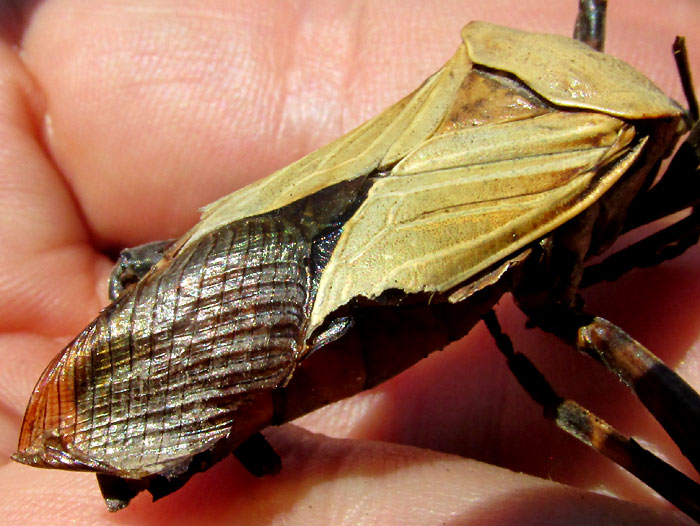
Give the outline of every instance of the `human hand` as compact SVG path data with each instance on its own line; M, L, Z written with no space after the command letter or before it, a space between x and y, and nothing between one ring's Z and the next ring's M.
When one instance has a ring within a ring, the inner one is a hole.
M0 451L6 460L15 449L22 414L32 388L46 363L106 304L106 280L117 248L179 235L197 220L197 208L310 152L357 125L415 88L446 61L459 43L459 28L474 18L527 29L571 34L577 2L421 2L348 4L314 1L299 6L272 2L99 1L51 0L16 7L0 4L0 238L0 391L4 404ZM481 326L466 339L379 388L309 415L297 423L323 436L286 425L267 434L283 459L283 473L257 481L230 459L192 480L181 491L153 505L143 496L117 515L107 514L93 475L32 469L7 461L0 472L1 515L18 524L76 521L80 523L324 524L533 523L542 524L624 522L659 525L684 520L646 488L608 461L559 432L519 388ZM697 246L681 258L598 287L587 295L589 310L612 319L657 352L698 389L700 384L697 314L699 252ZM562 392L597 412L626 433L641 437L676 464L687 465L640 405L609 373L550 338L522 328L524 319L507 303L499 312L517 347L530 355ZM607 51L632 63L678 101L683 99L669 50L675 33L685 33L698 75L700 9L693 0L678 1L664 13L657 2L610 0ZM587 492L592 488L620 496L620 501Z

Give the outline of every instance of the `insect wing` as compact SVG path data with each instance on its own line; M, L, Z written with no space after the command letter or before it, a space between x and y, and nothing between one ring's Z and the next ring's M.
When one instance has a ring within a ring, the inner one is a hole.
M289 225L266 217L239 222L234 229L222 229L193 246L160 272L152 273L122 295L73 341L44 373L33 394L23 424L17 460L39 466L89 470L137 478L174 469L196 453L207 449L230 433L238 411L252 400L254 394L281 384L290 375L302 343L302 334L308 281L302 259L309 250L307 242Z

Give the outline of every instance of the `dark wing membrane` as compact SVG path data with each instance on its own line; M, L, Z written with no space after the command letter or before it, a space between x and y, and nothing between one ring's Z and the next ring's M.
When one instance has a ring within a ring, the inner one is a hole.
M207 449L230 433L235 411L248 402L252 393L278 386L290 376L301 347L308 285L305 261L310 245L293 226L276 217L259 217L241 221L213 232L188 248L161 271L150 274L111 305L64 350L42 376L29 403L21 435L17 460L37 465L67 469L87 469L137 478L175 468L194 454Z

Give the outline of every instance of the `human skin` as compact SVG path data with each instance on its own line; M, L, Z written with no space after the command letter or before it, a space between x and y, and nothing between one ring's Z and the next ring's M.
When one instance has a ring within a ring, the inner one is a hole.
M474 18L532 30L570 34L577 2L502 1L478 2L281 2L49 0L34 2L0 2L0 364L0 514L8 524L256 524L542 524L682 524L689 520L616 466L557 430L514 381L483 327L477 326L469 337L374 390L333 405L266 434L284 461L279 476L252 479L231 457L154 505L143 495L118 514L107 513L93 475L34 469L11 462L25 405L45 364L106 305L106 280L118 248L180 235L197 220L197 208L285 165L351 129L415 88L444 63L458 45L460 27ZM650 347L698 389L700 385L700 349L697 314L700 310L700 251L696 246L678 259L586 292L588 310L611 319ZM688 466L660 428L614 377L545 334L523 329L524 319L506 299L497 311L517 347L532 357L562 394L574 398L679 466ZM676 100L683 100L669 48L676 33L687 35L695 73L700 76L700 4L695 0L668 2L610 0L607 50L638 67Z

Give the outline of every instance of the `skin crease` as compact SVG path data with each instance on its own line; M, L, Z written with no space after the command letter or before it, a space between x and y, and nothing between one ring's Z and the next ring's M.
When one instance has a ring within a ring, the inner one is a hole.
M516 384L481 325L468 338L373 391L339 403L266 433L284 461L281 475L255 480L231 458L192 480L176 495L153 504L143 495L118 515L106 512L93 475L33 469L11 462L24 409L36 379L54 354L87 324L106 302L106 278L117 248L180 235L197 220L197 208L306 154L356 126L408 92L444 63L459 43L459 29L472 18L528 29L570 34L577 2L476 2L268 2L194 1L5 0L0 6L0 370L0 512L7 524L273 524L542 524L690 524L689 520L615 465L558 431ZM696 246L679 259L586 292L588 309L622 326L679 371L696 389L700 388L700 347L697 324L700 251ZM688 464L635 398L604 370L545 335L523 328L524 319L506 298L498 310L505 329L564 395L574 398L685 470ZM675 33L686 34L696 76L700 75L700 4L695 0L668 2L610 0L607 51L632 63L676 100L683 100L669 48Z

